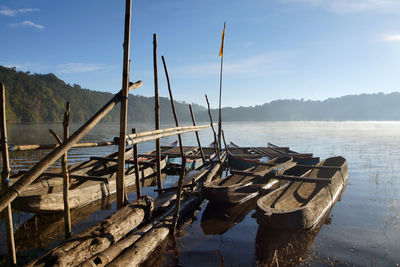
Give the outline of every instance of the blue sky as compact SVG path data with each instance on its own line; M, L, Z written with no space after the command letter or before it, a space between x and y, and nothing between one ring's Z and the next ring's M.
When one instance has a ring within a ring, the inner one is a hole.
M278 99L323 99L351 94L400 91L400 0L257 0L249 1L205 0L201 1L179 0L133 1L131 60L131 81L142 79L145 85L134 94L153 96L152 33L158 33L158 54L165 55L175 99L205 105L204 94L208 94L213 107L218 106L219 74L220 59L218 55L223 22L227 23L224 55L223 106L247 106L261 104ZM20 70L35 73L53 73L70 84L75 83L92 90L116 92L121 88L123 28L125 0L52 1L48 0L2 0L0 4L0 65L15 66ZM162 63L159 57L160 96L168 95Z

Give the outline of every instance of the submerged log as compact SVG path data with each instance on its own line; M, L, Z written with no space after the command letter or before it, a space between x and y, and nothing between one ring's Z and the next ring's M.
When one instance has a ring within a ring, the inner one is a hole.
M145 219L153 208L153 203L150 198L146 198L134 202L124 207L100 223L92 227L86 231L67 241L26 266L47 266L51 265L62 266L76 266L98 253L103 251L111 245L118 241L135 228Z

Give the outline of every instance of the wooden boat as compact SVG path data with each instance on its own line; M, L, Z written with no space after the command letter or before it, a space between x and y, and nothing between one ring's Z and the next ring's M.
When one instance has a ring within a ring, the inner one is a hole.
M241 147L232 142L230 142L227 149L228 161L229 165L232 169L243 170L257 165L257 163L262 162L281 156L289 156L293 157L293 160L299 164L306 165L316 165L319 161L319 157L313 157L313 153L299 153L291 150L287 147L279 147L268 142L268 147Z
M84 206L94 201L101 199L108 201L109 197L116 193L117 152L105 157L94 157L87 161L73 165L68 168L71 180L70 184L69 199L70 208L73 209ZM36 181L23 191L17 199L13 201L13 207L19 210L29 212L42 213L59 212L64 210L62 187L62 180L61 169L52 169L44 174ZM154 158L150 159L146 158L140 158L139 175L143 186L155 184L156 183ZM127 160L127 167L125 175L125 184L127 188L135 185L135 170L132 160ZM164 157L161 162L162 169L166 166L167 157ZM126 152L126 159L132 155L132 148ZM21 175L14 175L12 183Z
M226 177L209 182L204 183L201 191L203 196L211 202L225 203L232 204L237 204L253 198L257 196L261 190L266 191L271 191L279 187L282 181L270 178L269 175L273 172L283 173L283 171L295 165L291 157L278 157L265 163L261 163L254 167L250 168L245 171L236 171L232 170L230 175Z
M277 229L307 229L313 227L326 214L339 198L347 183L348 179L348 169L347 162L344 158L340 157L332 157L325 160L316 165L310 173L302 177L287 175L278 176L275 178L290 181L287 185L280 188L261 198L257 202L256 212L257 222L262 226Z

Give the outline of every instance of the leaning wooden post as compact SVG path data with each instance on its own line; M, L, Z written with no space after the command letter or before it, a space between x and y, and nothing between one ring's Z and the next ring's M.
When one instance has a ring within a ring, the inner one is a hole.
M171 105L173 113L176 126L177 127L179 127L179 124L177 115L176 110L174 105L174 101L170 84L170 82L167 67L166 65L164 56L162 56L162 59L165 72L168 86L169 93ZM184 154L183 150L182 139L180 134L178 134L178 138L182 160L183 163L183 158Z
M210 106L207 95L205 93L205 96L208 108L208 112L210 120L210 122L214 137L214 145L215 151L217 154L219 160L221 160L219 151L217 137L213 124L212 117L211 113Z
M205 158L202 148L200 141L199 134L197 131L195 133L199 148L202 159L203 164L205 164ZM192 107L189 103L189 107L190 111L193 124L193 126L196 126L196 123L194 115L192 108Z
M182 158L182 169L178 183L177 190L177 195L175 208L175 212L173 217L173 221L171 225L171 230L174 235L175 231L175 230L179 216L179 214L181 199L182 192L183 178L185 174L186 157L184 155Z
M120 91L85 123L77 130L64 142L54 149L37 163L29 170L25 173L0 196L0 211L4 210L17 196L38 177L51 165L73 146L77 143L107 114L112 110L115 105L121 101L122 91ZM130 90L138 88L143 84L141 80L130 85Z
M137 199L139 199L141 196L141 186L139 172L138 152L138 147L137 143L134 143L133 146L134 161L135 175L136 191L137 195ZM136 128L133 128L132 130L132 134L135 134L136 132Z
M158 73L157 52L157 35L153 33L153 55L154 75L154 79L155 101L155 130L156 130L160 129L160 107L159 100L158 79ZM157 178L158 194L161 194L162 185L161 176L161 154L160 139L156 139L156 150Z
M8 183L10 171L9 160L8 147L6 125L6 121L5 98L5 89L4 85L0 82L2 92L1 93L1 100L2 104L1 111L1 142L2 148L3 168L1 173L2 179L2 190L8 188ZM9 204L4 212L6 232L7 236L8 249L10 265L16 265L16 253L14 240L14 236L13 225L11 204Z
M222 138L224 143L225 149L226 151L227 147L226 140L225 139L224 132L222 129Z
M130 37L131 13L131 0L126 0L125 19L125 27L123 49L124 47L123 66L122 89L121 109L120 116L120 137L119 141L118 166L118 170L116 179L117 187L117 209L122 208L127 201L125 191L125 156L127 124L128 93L129 77L129 59Z

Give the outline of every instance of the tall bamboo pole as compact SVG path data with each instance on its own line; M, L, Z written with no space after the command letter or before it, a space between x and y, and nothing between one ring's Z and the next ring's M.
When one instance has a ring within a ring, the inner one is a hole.
M155 130L161 129L160 128L160 107L159 100L158 79L158 73L157 52L157 35L153 33L153 55L154 75L154 79L155 101ZM161 152L160 139L156 139L156 153L157 175L157 182L158 190L162 189L161 172ZM158 191L160 195L161 192L162 191Z
M6 123L5 97L5 89L4 85L0 82L2 92L1 93L1 101L2 105L1 110L1 140L2 148L3 168L1 173L2 179L2 190L8 188L8 181L10 172L9 159L7 138ZM9 204L4 212L5 223L7 239L8 247L9 259L10 265L16 265L16 252L15 247L13 225L11 204Z
M66 239L71 237L72 228L71 225L71 220L69 200L69 176L67 162L67 151L62 157L62 162L63 184L63 193L64 207L64 211L65 237ZM64 142L68 139L69 135L69 128L70 108L70 104L71 103L67 102L66 107L65 114L64 112L63 131L63 138Z
M218 145L217 137L213 124L212 117L211 113L210 106L207 95L205 93L205 96L208 108L208 111L210 122L211 127L213 132L214 138L214 148L219 160L221 159L220 156Z
M162 59L165 72L168 86L169 93L171 105L174 117L176 127L179 127L179 124L177 115L174 103L174 101L171 88L170 83L168 72L164 56L162 56ZM183 150L182 139L180 134L178 134L178 137L180 149L182 160L183 160L184 153Z
M125 141L126 141L127 123L128 94L129 74L129 61L130 39L131 12L131 0L126 0L125 19L125 27L123 49L124 47L123 64L122 89L121 111L120 116L120 136L119 143L118 164L118 169L116 181L117 185L117 207L118 209L122 208L127 201L125 191L125 150L126 146Z
M224 26L223 30L221 47L220 54L221 58L220 71L220 83L219 102L219 111L218 130L218 136L219 148L222 148L221 141L222 122L222 112L221 107L222 89L222 82L223 64L223 59L224 55L223 51L224 45L224 40L226 23L224 21Z
M203 164L205 164L205 158L202 148L200 141L199 134L198 132L195 132L196 137L198 144L202 160ZM196 122L194 114L192 108L192 107L189 103L189 107L192 120L193 124L193 126L196 126Z
M15 198L41 174L75 144L81 140L102 118L111 111L116 104L120 102L121 98L122 92L120 91L85 123L77 130L64 142L53 150L37 163L28 171L23 175L4 193L0 196L0 211L4 210ZM130 85L129 89L135 89L141 86L143 82L139 81Z
M141 186L139 172L138 154L138 146L137 144L133 144L134 165L135 171L135 178L136 188L137 198L138 200L141 196ZM132 134L135 134L136 132L136 128L133 128L132 130Z

